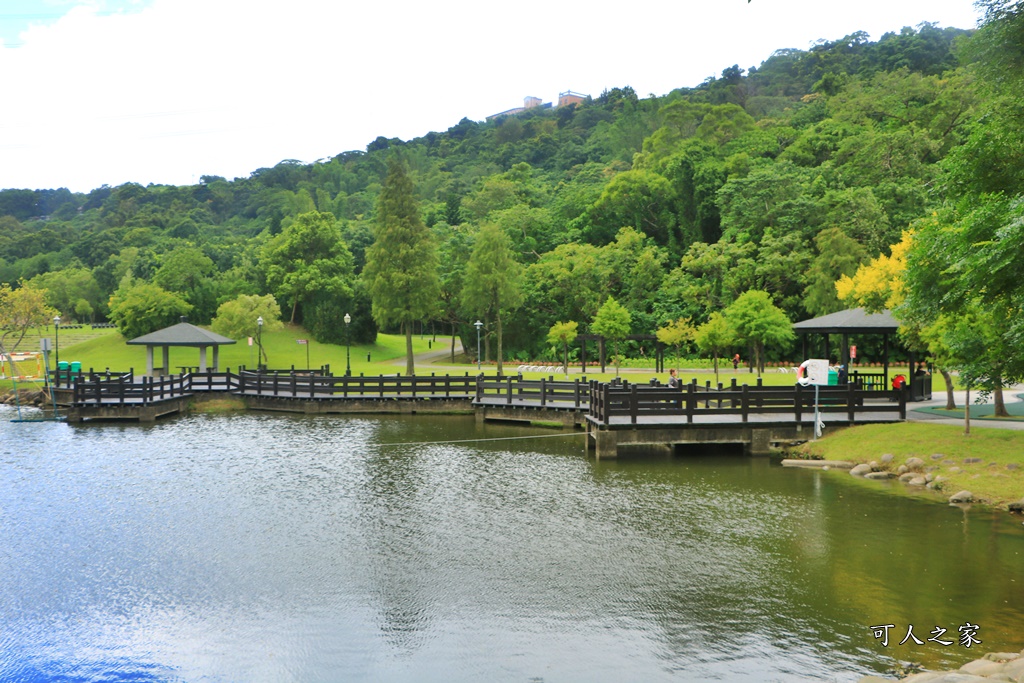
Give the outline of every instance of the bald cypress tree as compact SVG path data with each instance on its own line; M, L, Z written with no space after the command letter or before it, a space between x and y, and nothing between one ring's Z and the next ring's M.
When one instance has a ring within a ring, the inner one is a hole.
M435 314L440 298L437 251L433 236L421 221L413 192L413 184L402 162L395 156L388 161L388 170L379 200L374 243L367 250L363 277L371 296L373 317L382 328L399 324L405 335L407 358L406 375L415 373L412 346L412 330L414 321L426 319Z

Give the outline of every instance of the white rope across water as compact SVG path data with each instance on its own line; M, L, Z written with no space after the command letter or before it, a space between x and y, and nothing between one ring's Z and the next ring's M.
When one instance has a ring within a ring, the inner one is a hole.
M502 441L532 439L555 438L586 436L586 432L580 432L576 433L547 435L516 436L514 437L498 437L460 440L438 441L410 442L384 443L378 444L378 446L413 446L440 445Z

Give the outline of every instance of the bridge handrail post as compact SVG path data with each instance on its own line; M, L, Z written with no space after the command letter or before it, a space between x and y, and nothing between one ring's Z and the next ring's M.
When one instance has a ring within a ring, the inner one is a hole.
M693 423L696 404L695 395L695 388L694 384L689 384L687 387L687 391L685 399L685 412L687 420L687 423ZM706 403L705 408L709 407Z
M795 421L797 425L800 425L802 421L803 385L796 383L794 393Z
M546 391L547 390L546 379L542 377L540 380L540 403L541 407L546 407L546 400L547 396Z
M897 392L898 392L899 410L899 415L901 420L906 420L906 389L898 389ZM964 410L969 410L969 405L966 409Z
M308 373L307 377L309 384L309 397L313 399L315 392L315 377L313 373Z
M847 384L847 401L848 405L847 407L848 419L852 426L855 420L856 405L855 390L855 385L851 384Z
M602 389L601 394L602 398L601 402L602 416L599 418L606 426L610 424L610 392L611 384L605 384L601 387Z
M580 381L577 377L574 381L574 407L579 410L581 401L580 392Z
M479 403L482 399L483 393L483 378L482 374L476 376L475 383L475 401Z
M506 380L506 401L508 405L512 404L513 389L512 388L512 380L510 376Z
M747 423L749 420L749 386L745 383L742 387L741 406L741 414L742 422Z
M637 386L635 383L630 385L629 404L629 411L631 424L635 425L637 423L638 409L639 409L638 400Z

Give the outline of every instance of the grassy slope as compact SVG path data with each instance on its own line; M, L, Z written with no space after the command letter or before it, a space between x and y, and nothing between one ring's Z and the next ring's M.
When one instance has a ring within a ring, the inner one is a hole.
M1024 498L1024 432L981 428L973 429L970 436L964 437L962 427L921 423L901 423L884 425L866 425L841 430L821 440L805 444L798 449L803 454L858 463L877 460L885 453L893 454L892 468L915 456L922 458L928 467L935 467L934 473L947 478L942 491L949 494L965 489L992 504L1001 505ZM981 458L979 463L964 463L968 458ZM850 476L843 471L835 476Z

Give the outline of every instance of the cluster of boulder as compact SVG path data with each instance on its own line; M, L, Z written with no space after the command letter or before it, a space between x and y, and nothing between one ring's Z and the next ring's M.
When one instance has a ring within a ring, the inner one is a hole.
M0 394L0 404L13 405L20 403L23 406L41 406L49 403L49 399L46 393L40 390L30 389L26 390L24 389L17 392L11 391L4 394Z
M901 679L903 683L991 683L995 681L1008 681L1012 683L1024 683L1024 651L1017 653L989 653L980 659L965 664L959 670L942 672L922 671ZM871 675L860 678L858 683L887 683L895 679Z
M904 463L892 470L892 464L893 458L892 454L884 454L879 460L853 466L850 471L852 475L872 479L885 479L896 478L909 486L917 486L935 490L942 490L944 484L947 480L943 476L934 474L923 459L918 457L911 457ZM962 491L955 494L950 498L950 502L967 503L975 500L970 491ZM933 459L940 459L945 457L937 454Z
M875 480L886 480L895 478L910 487L921 487L941 492L948 483L948 478L933 472L939 468L939 463L929 464L921 457L910 457L903 464L893 467L894 455L885 453L878 459L868 463L854 464L847 461L788 459L782 461L783 466L820 468L824 470L835 469L848 469L852 475ZM949 502L955 504L981 502L970 490L960 490L949 497ZM945 471L950 474L957 474L963 471L954 461L941 454L932 454L931 460L948 466ZM1024 498L1020 501L1008 505L1010 512L1024 513ZM981 458L968 457L964 459L962 464L968 465L982 462ZM1020 465L1013 463L1006 465L1007 469L1020 469Z

